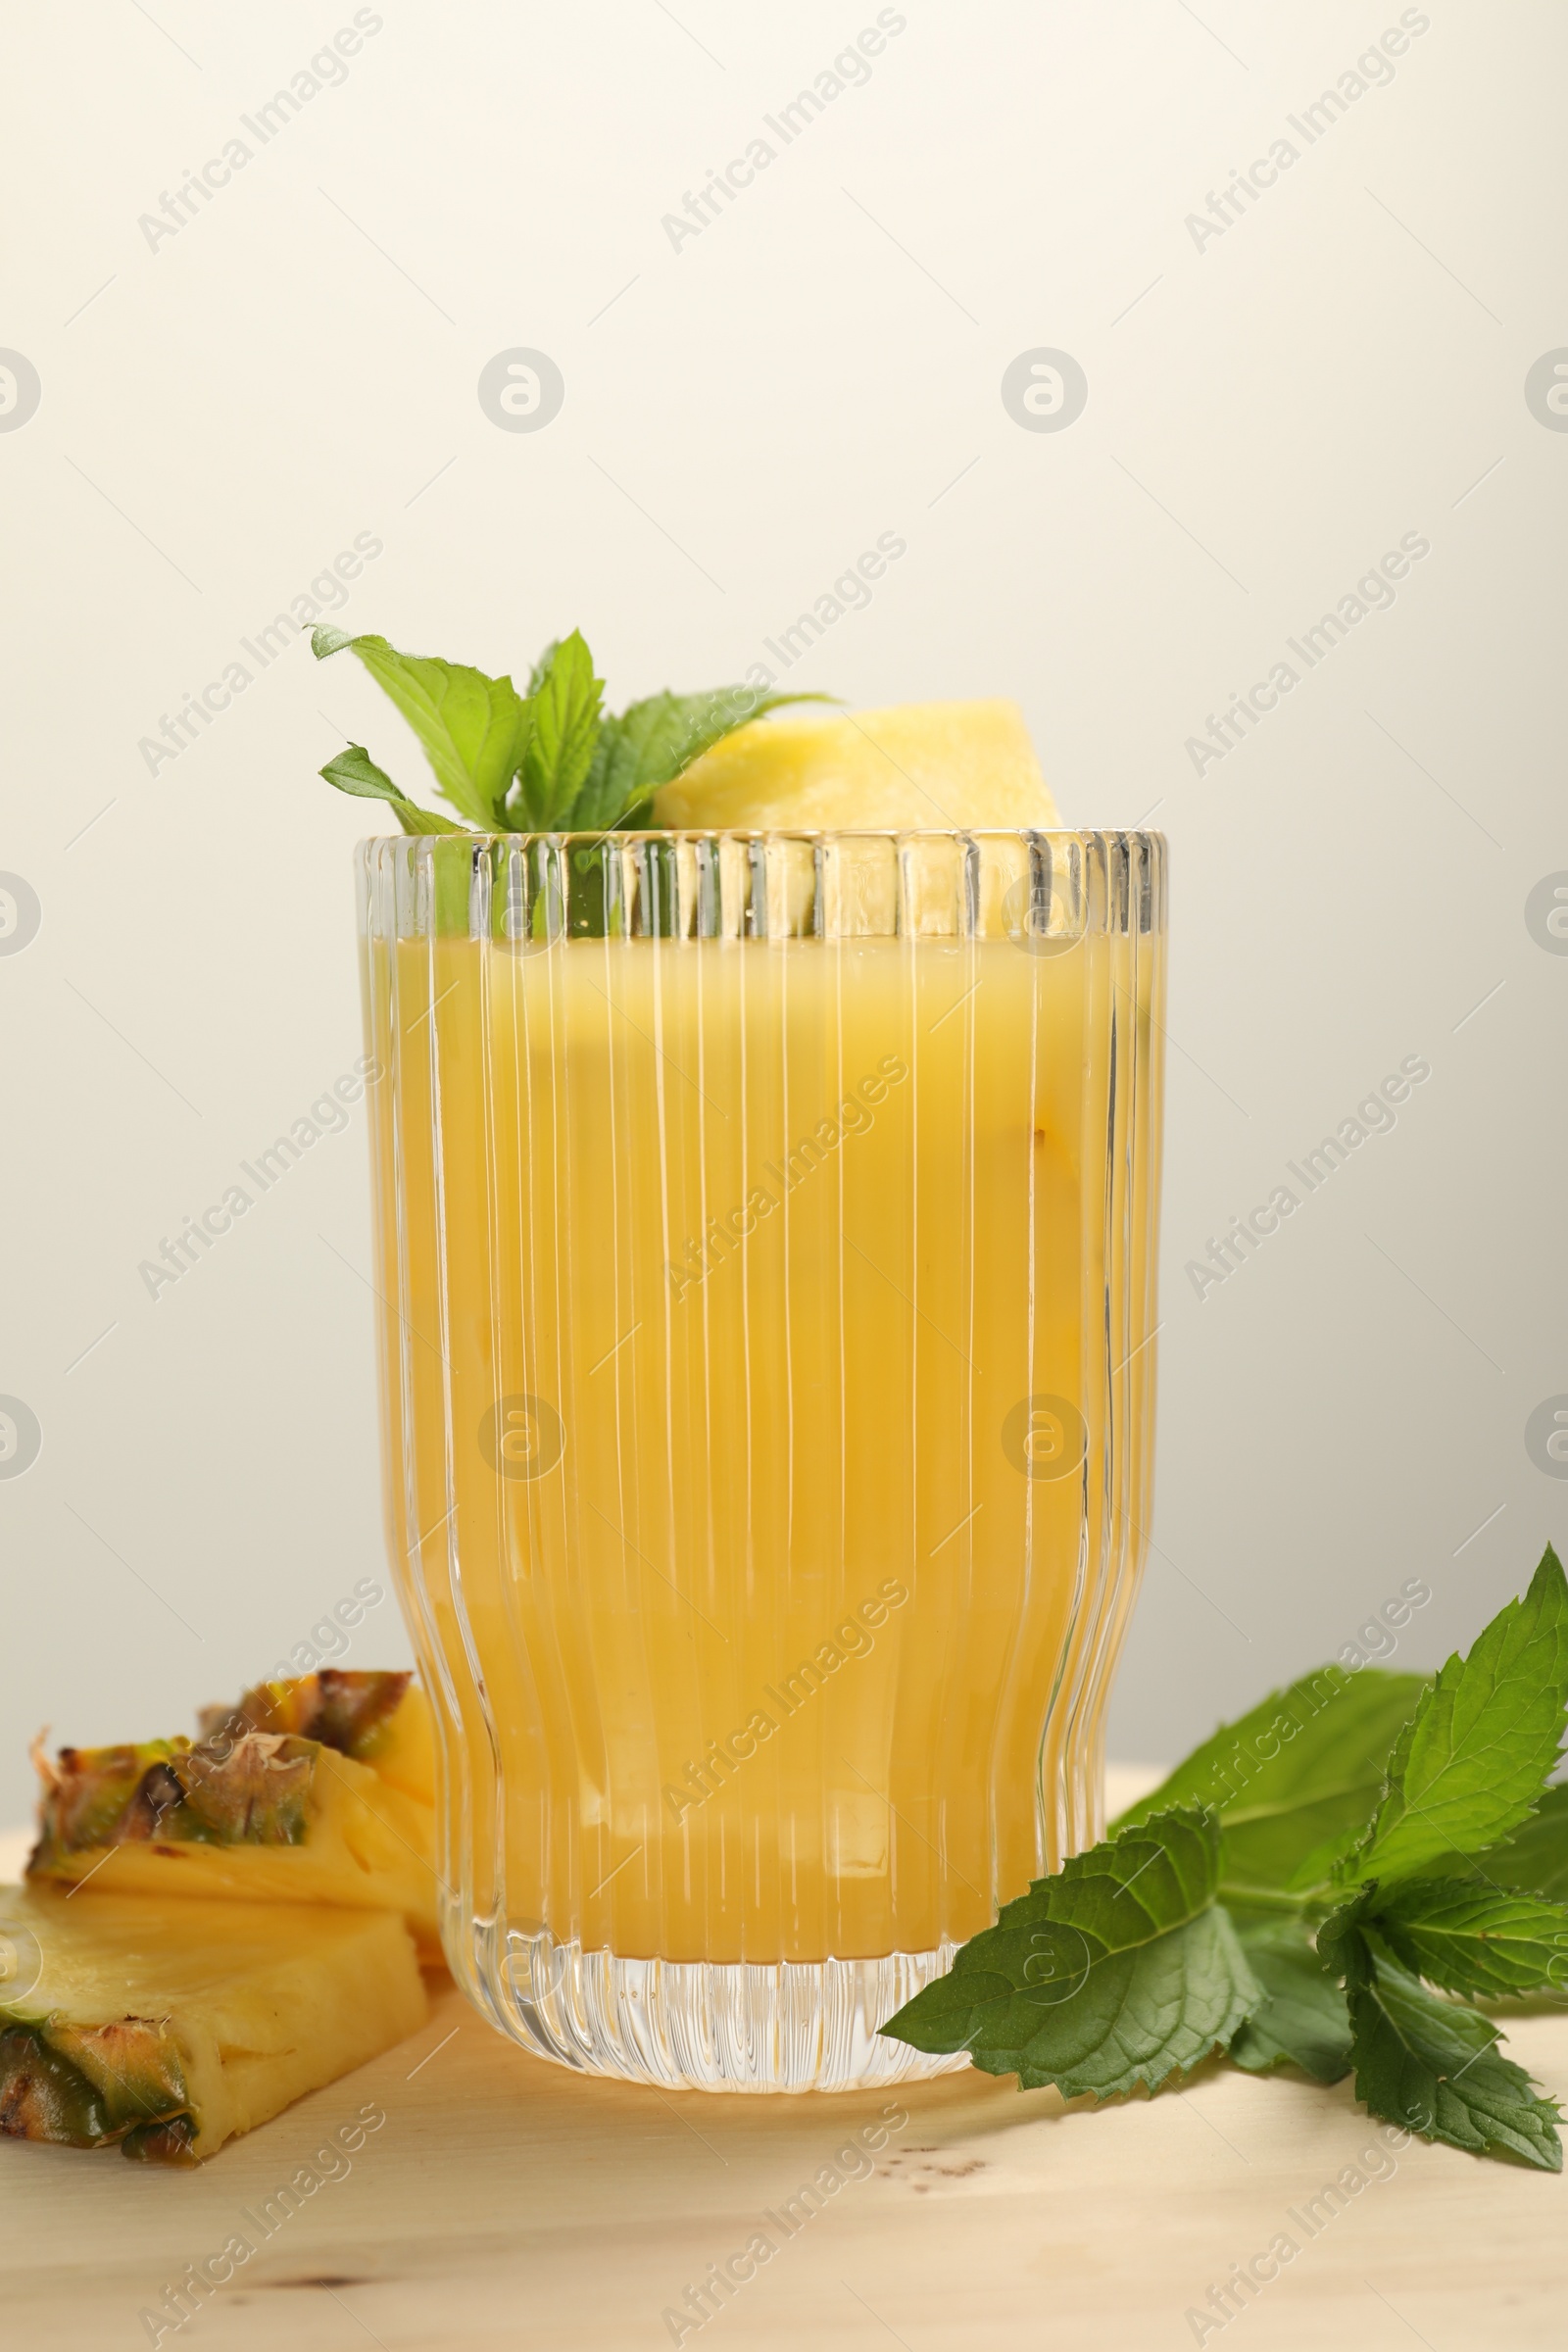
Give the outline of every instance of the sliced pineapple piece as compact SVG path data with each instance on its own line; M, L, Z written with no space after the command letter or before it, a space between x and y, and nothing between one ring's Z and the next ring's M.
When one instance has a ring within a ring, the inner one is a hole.
M35 1752L43 1784L39 1839L27 1865L28 1880L98 1884L117 1893L335 1905L402 1913L428 1959L440 1958L433 1808L384 1780L373 1766L309 1739L279 1733L223 1731L194 1744L182 1739L90 1750L64 1748L55 1763Z
M798 714L750 722L705 753L654 798L654 822L663 828L753 830L1053 828L1060 821L1016 703L999 699L904 705L832 715Z
M415 1948L403 1921L390 1913L188 1901L172 1903L87 1888L75 1894L36 1885L0 1893L0 2134L92 2148L119 2143L126 2155L174 2162L201 2159L309 2091L331 2082L418 2029L428 2012Z
M297 1735L372 1765L381 1778L428 1805L434 1802L433 1726L427 1699L408 1672L325 1670L300 1678L265 1681L247 1690L234 1708L208 1707L199 1716L202 1738L252 1731Z

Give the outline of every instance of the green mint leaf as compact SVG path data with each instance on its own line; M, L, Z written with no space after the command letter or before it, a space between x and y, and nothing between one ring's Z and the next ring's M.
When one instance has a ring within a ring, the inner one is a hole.
M404 833L411 835L454 835L466 829L454 819L424 810L409 801L401 800L394 805Z
M1427 1991L1394 1957L1362 1938L1348 1989L1357 2095L1373 2115L1472 2153L1506 2152L1539 2169L1557 2173L1563 2167L1555 2102L1537 2094L1526 2072L1497 2052L1498 2030L1474 2010Z
M434 658L402 655L377 635L347 636L329 627L317 627L312 648L319 660L350 649L386 693L417 735L444 797L472 824L487 830L499 824L506 794L529 740L529 707L516 694L510 677L493 678L474 668Z
M452 820L421 809L405 797L399 787L372 761L364 746L351 745L318 771L323 779L351 796L384 800L394 808L406 834L441 834L455 830Z
M1433 1875L1433 1867L1450 1868L1500 1839L1530 1815L1555 1763L1563 1732L1568 1691L1568 1583L1555 1553L1548 1544L1525 1597L1510 1602L1491 1621L1464 1657L1450 1656L1400 1736L1390 1762L1389 1786L1365 1838L1340 1867L1347 1883Z
M1485 1863L1488 1876L1500 1885L1568 1902L1568 1785L1558 1784L1545 1789L1534 1814L1527 1818L1507 1840L1486 1852Z
M311 640L318 660L351 650L388 694L418 736L443 794L467 822L482 829L605 831L650 819L652 794L731 731L786 704L835 699L819 693L770 694L739 685L683 695L666 692L643 699L612 719L601 711L603 681L595 676L590 653L579 631L548 644L530 671L526 696L518 697L509 677L494 678L466 665L400 654L384 639L319 624ZM419 810L389 783L362 752L363 767L339 787L386 799L411 832L452 829Z
M1499 1998L1537 1990L1568 1991L1568 1907L1532 1893L1515 1892L1481 1880L1442 1879L1404 1883L1376 1902L1376 1932L1408 1970L1450 1991L1481 1998Z
M1316 1948L1330 1974L1337 1980L1348 1981L1364 1976L1370 1967L1364 1932L1366 1917L1376 1898L1375 1889L1362 1887L1320 1923L1316 1933Z
M1286 2062L1293 2063L1320 2082L1335 2083L1350 2071L1351 2035L1346 1994L1314 1947L1309 1930L1299 1921L1274 1919L1250 1925L1236 1923L1244 1955L1262 1988L1263 2000L1230 2037L1229 2056L1246 2071L1262 2072Z
M969 2051L975 2065L992 2074L1016 2074L1023 2088L1054 2083L1068 2098L1087 2092L1100 2099L1162 2082L1174 2071L1188 2069L1232 2035L1260 1996L1229 1918L1214 1902L1220 1851L1216 1825L1199 1813L1172 1811L1094 1847L1004 1908L997 1923L961 1948L949 1975L926 1987L880 2031L925 2051Z
M343 792L358 797L374 798L396 803L406 799L401 789L372 760L364 746L350 744L345 751L337 755L318 771L321 777Z
M1155 1791L1123 1814L1114 1828L1130 1827L1174 1804L1200 1805L1215 1815L1224 1832L1223 1877L1229 1893L1243 1886L1273 1890L1324 1878L1336 1852L1361 1835L1378 1801L1391 1748L1427 1686L1421 1677L1366 1668L1350 1676L1332 1664L1275 1692L1202 1743Z
M607 719L570 821L575 829L606 830L642 818L653 793L681 773L699 756L739 727L786 704L833 699L819 694L769 695L748 687L724 687L701 694L661 693L630 705L619 717Z
M510 812L519 829L564 830L581 786L587 775L600 732L603 680L594 675L592 657L579 631L575 631L547 650L530 680L531 732L521 761L519 791Z

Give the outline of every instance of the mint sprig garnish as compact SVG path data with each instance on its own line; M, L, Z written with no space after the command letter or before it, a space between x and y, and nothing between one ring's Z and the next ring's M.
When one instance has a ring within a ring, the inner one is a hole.
M1508 2153L1541 2170L1562 2170L1556 2103L1536 2094L1524 2070L1498 2054L1499 2030L1473 2009L1434 1994L1362 1930L1351 1951L1348 1988L1356 2092L1372 2114L1470 2153Z
M1390 1748L1426 1688L1423 1678L1368 1668L1351 1677L1333 1664L1271 1694L1239 1720L1219 1729L1152 1792L1119 1817L1123 1827L1176 1803L1197 1804L1213 1813L1225 1831L1226 1877L1239 1888L1287 1888L1305 1865L1356 1841L1381 1791Z
M1559 1754L1568 1703L1568 1587L1555 1553L1548 1544L1527 1593L1498 1612L1464 1658L1450 1657L1421 1700L1395 1746L1385 1791L1364 1837L1340 1867L1347 1882L1413 1876L1436 1865L1446 1867L1498 1841L1531 1814Z
M604 680L594 675L592 657L579 631L553 645L530 680L526 740L517 774L517 805L526 830L552 830L560 827L564 812L573 807L592 760L600 731Z
M1376 1918L1383 1939L1408 1969L1446 1990L1473 1997L1496 1999L1552 1988L1568 1991L1568 1908L1544 1896L1502 1888L1480 1877L1410 1882L1393 1888L1381 1901Z
M573 822L582 830L645 822L652 794L741 724L788 702L829 699L816 696L767 696L750 689L722 688L700 694L660 693L631 704L618 717L605 719L578 801Z
M1568 1718L1568 1580L1549 1544L1524 1597L1511 1602L1432 1680L1325 1666L1218 1731L1097 1844L1015 1900L880 2031L925 2051L967 2052L984 2070L1101 2098L1156 2087L1219 2047L1248 2072L1291 2065L1324 2084L1349 2074L1368 2112L1435 2141L1560 2171L1559 2111L1498 2048L1499 2031L1473 2003L1568 1989L1568 1788L1549 1786Z
M351 636L322 625L313 633L313 649L318 660L350 650L386 693L416 735L433 770L437 789L467 823L486 829L496 824L509 786L527 748L532 729L533 708L516 694L510 677L493 678L474 668L437 659L403 655L377 634Z
M1488 1857L1493 1877L1506 1886L1535 1890L1556 1899L1568 1900L1568 1785L1556 1784L1546 1789L1533 1815Z
M1176 2070L1190 2068L1235 2031L1257 2002L1258 1990L1228 1916L1216 1903L1221 1835L1209 1816L1173 1810L1099 1844L1003 1909L997 1924L962 1947L950 1974L925 1986L885 2030L928 2052L968 2051L976 2065L993 2074L1017 2074L1023 2088L1053 2083L1069 2096L1088 2091L1099 2098L1158 2084Z
M378 634L354 636L323 624L312 636L318 660L350 650L376 680L414 730L429 762L436 789L456 813L449 818L420 807L359 746L352 746L318 771L336 789L387 802L408 833L607 831L647 822L652 795L732 730L786 704L832 699L819 694L771 694L736 685L695 695L662 693L632 704L616 717L605 712L591 654L579 631L552 642L531 667L525 693L519 695L510 679L437 658L402 655Z
M351 745L319 770L322 777L343 792L358 797L381 799L393 806L407 833L446 833L452 828L449 820L416 807L371 760L364 746Z
M1303 1919L1269 1918L1240 1930L1242 1948L1264 1996L1232 2035L1228 2048L1234 2062L1247 2071L1262 2073L1289 2062L1322 2083L1335 2083L1350 2071L1352 2037L1346 1996L1340 1982L1316 1949L1311 1932Z

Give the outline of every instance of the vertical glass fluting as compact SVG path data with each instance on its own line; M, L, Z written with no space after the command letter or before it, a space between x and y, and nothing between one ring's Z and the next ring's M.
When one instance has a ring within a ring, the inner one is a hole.
M1146 834L847 834L378 839L358 854L371 1084L386 1485L392 1549L440 1728L446 1950L460 1982L503 2031L564 2062L652 2081L728 2088L844 2087L951 2066L875 2038L875 2027L1032 1879L1098 1833L1102 1716L1142 1553L1150 1472L1165 889L1163 842Z

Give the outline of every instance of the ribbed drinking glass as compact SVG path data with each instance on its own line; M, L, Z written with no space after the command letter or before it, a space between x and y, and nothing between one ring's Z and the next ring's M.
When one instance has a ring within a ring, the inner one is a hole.
M437 1725L446 1953L467 1994L505 2034L564 2064L670 2086L798 2090L889 2082L964 2063L918 2054L875 2030L1009 1899L1099 1832L1102 1711L1140 1563L1149 1500L1165 911L1164 846L1157 835L1057 832L388 837L358 854L372 1122L385 1483L391 1549Z

